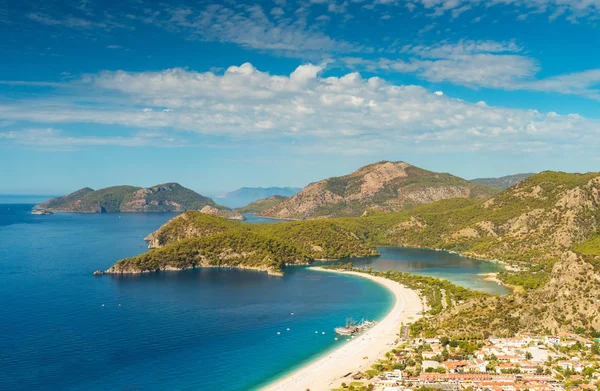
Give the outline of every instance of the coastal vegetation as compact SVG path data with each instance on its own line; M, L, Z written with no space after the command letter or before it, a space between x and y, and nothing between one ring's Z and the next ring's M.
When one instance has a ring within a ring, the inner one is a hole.
M492 295L456 285L447 280L403 272L397 270L377 271L370 268L364 269L356 268L350 263L341 263L322 266L323 268L335 270L352 271L386 278L397 282L405 286L418 292L428 306L427 314L431 315L435 315L439 314L443 311L473 298L487 297Z
M195 211L189 211L172 219L146 238L153 250L135 257L119 261L107 273L129 273L188 268L207 266L248 267L263 270L273 274L279 274L285 265L307 264L317 259L336 259L377 255L377 251L372 244L363 241L355 235L329 221L294 222L271 224L245 224Z

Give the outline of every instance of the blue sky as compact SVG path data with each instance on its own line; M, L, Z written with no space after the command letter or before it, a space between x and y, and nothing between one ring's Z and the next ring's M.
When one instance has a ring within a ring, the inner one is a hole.
M449 172L468 178L541 170L600 171L600 0L345 0L282 0L259 2L155 2L140 0L108 1L89 0L69 2L0 0L0 180L0 193L66 193L85 186L97 188L119 184L151 185L172 180L209 195L244 186L301 186L328 176L345 174L365 164L381 160L402 160L431 170Z

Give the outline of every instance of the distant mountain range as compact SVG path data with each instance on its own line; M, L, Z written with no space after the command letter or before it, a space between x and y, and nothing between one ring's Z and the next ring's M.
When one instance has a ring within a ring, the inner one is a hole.
M483 199L491 196L500 190L474 183L447 173L438 173L422 169L401 161L397 162L382 161L361 168L345 176L329 178L310 184L289 199L270 200L276 204L259 212L262 216L285 219L302 219L349 216L359 216L368 210L389 211L397 211L449 198L470 198Z
M270 187L266 188L258 187L243 187L233 191L229 192L221 196L217 196L218 202L223 205L233 208L241 208L257 200L267 198L273 196L279 196L290 197L294 195L302 189L293 187Z
M503 190L508 188L523 180L535 174L533 173L522 173L518 174L511 175L495 178L478 178L470 180L470 182L491 187L496 188Z
M199 210L206 206L220 207L214 201L176 183L166 183L147 188L131 186L117 186L96 190L87 187L62 197L57 197L37 205L34 209L43 209L56 212L100 213L121 212L172 212L191 210Z

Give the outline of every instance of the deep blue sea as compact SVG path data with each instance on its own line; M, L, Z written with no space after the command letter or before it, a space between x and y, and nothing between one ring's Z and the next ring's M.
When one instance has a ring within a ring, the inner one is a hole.
M344 342L334 340L333 328L344 323L346 317L377 319L384 315L392 304L392 295L376 283L356 277L310 271L303 267L287 268L285 277L272 277L257 271L204 269L131 276L91 276L94 270L107 268L119 259L146 251L143 237L175 215L166 213L30 215L32 204L4 203L0 200L0 390L249 390L275 379ZM460 275L463 267L470 276L485 271L490 264L466 259L461 263L440 260L441 252L421 252L418 263L425 269L434 262L434 269L444 269L447 275ZM389 260L396 267L403 263L403 252L399 250ZM376 266L387 257L363 261Z

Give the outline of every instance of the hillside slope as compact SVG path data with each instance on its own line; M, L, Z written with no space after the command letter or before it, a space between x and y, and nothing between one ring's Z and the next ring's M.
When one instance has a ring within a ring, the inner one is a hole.
M294 187L243 187L225 194L216 198L220 204L233 208L239 208L261 199L269 198L275 196L291 197L302 189Z
M263 211L261 216L285 219L301 219L348 216L359 216L367 210L397 211L444 199L460 197L469 198L486 198L494 194L497 190L473 184L466 180L446 173L437 173L421 169L403 162L393 162L384 161L363 167L347 176L329 178L309 185L291 198Z
M336 259L352 257L378 255L377 251L372 244L365 242L349 231L328 221L294 222L270 224L245 224L195 211L189 211L170 220L145 238L149 245L150 251L135 257L121 260L105 272L109 274L134 273L213 266L249 268L266 271L271 274L280 274L285 265L307 264L317 259Z
M100 213L121 212L154 212L183 211L193 209L200 209L207 205L215 206L214 201L176 183L166 183L147 188L128 186L117 186L96 190L85 188L65 196L52 199L36 206L37 209L44 209L56 212Z
M254 201L245 206L236 210L241 213L257 214L261 214L266 210L274 207L284 201L289 199L290 197L283 196L275 195L270 197Z
M388 214L377 214L359 219L342 219L338 223L369 241L377 243L447 249L489 260L499 259L514 267L500 274L499 278L522 289L506 297L486 298L470 301L431 321L433 327L451 335L496 334L510 334L522 330L546 332L586 330L600 330L600 226L600 173L572 174L557 172L543 172L527 179L486 201L478 201L459 199L442 201L404 212Z
M510 175L496 178L477 178L469 181L476 184L484 185L490 187L497 188L502 190L506 189L527 178L535 174L533 173L523 173L519 174Z

